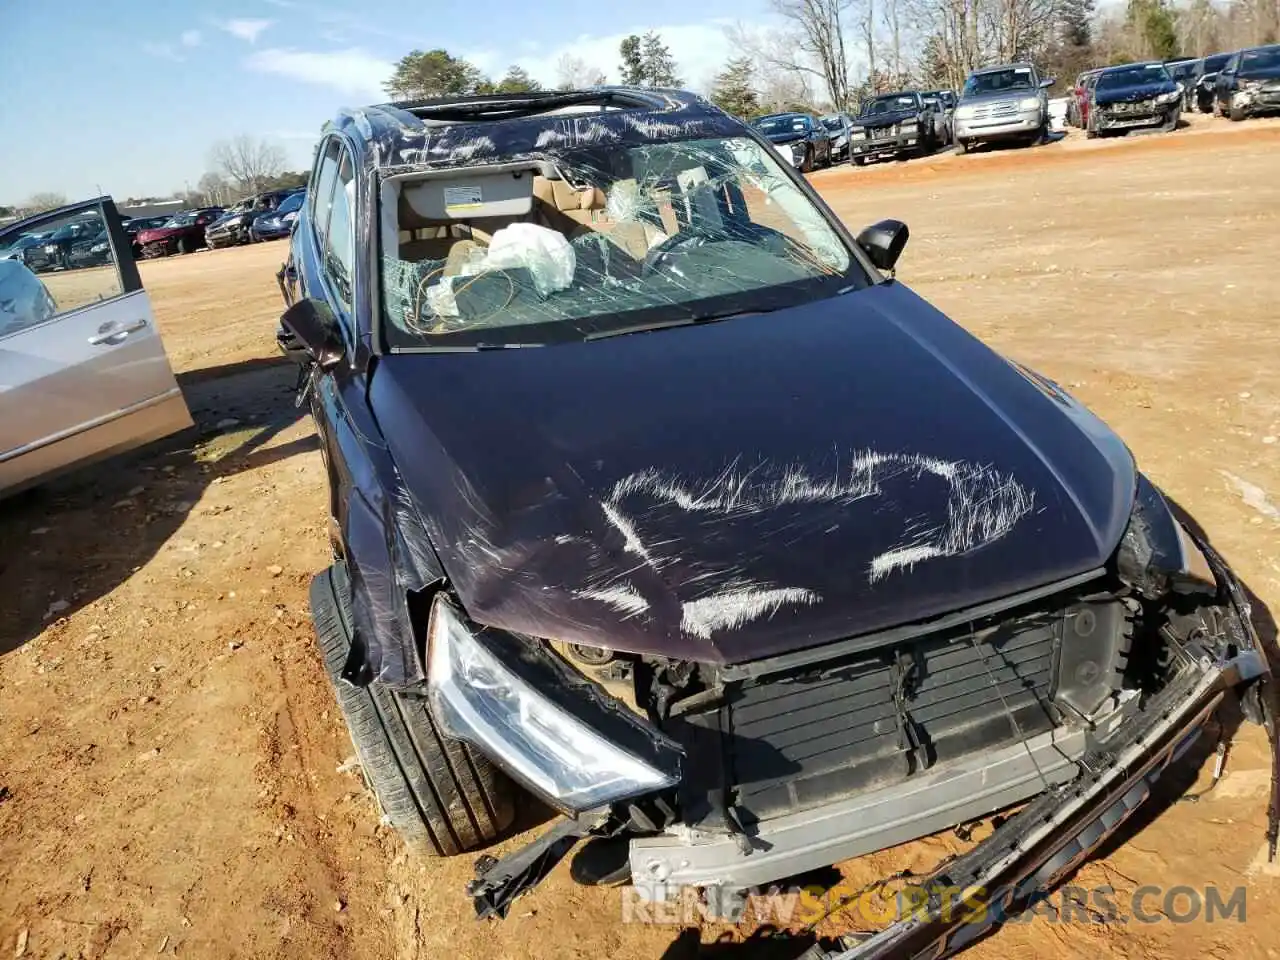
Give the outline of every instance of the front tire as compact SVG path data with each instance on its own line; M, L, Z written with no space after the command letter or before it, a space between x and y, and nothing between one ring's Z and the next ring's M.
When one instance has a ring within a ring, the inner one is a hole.
M800 172L807 174L813 171L814 167L814 154L812 146L806 146L805 153L800 168Z
M957 154L963 155L972 150L971 142L961 139L957 139L955 143L956 151Z
M1245 111L1240 108L1231 105L1228 112L1229 119L1234 122L1239 122L1245 120L1247 115Z
M492 843L513 821L516 786L487 759L467 744L443 736L436 726L424 695L375 682L359 688L339 679L349 651L352 622L349 581L344 564L338 563L313 578L310 594L311 612L324 663L367 780L385 814L412 852L426 856L454 855Z

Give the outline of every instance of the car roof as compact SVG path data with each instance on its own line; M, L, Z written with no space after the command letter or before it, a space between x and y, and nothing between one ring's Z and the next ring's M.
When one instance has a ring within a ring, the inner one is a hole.
M687 92L665 88L598 87L582 90L464 96L389 103L342 111L326 126L325 133L338 132L358 148L362 167L383 170L486 164L528 157L541 157L600 142L641 144L743 135L745 126L701 97Z
M1103 68L1098 72L1101 74L1106 74L1138 67L1167 66L1163 61L1155 60L1150 61L1142 61L1115 65Z
M1012 62L1010 63L977 68L971 71L971 75L979 75L1017 68L1033 68L1033 64L1029 62Z

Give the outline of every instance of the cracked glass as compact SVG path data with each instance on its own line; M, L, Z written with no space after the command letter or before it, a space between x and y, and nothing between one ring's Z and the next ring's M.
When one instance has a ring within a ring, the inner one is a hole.
M527 169L494 173L482 165L451 172L454 179L402 179L384 186L381 197L383 328L392 349L475 348L568 342L781 309L841 294L871 281L826 216L783 171L774 149L744 137L578 148L528 160Z

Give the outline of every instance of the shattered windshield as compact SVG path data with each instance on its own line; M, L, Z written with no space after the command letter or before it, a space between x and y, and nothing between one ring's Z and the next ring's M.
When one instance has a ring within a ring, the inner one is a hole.
M1097 90L1116 89L1146 85L1154 83L1171 82L1168 73L1163 65L1159 63L1123 67L1108 71L1100 75L1096 85Z
M965 83L961 97L969 97L986 94L1033 89L1032 73L1030 67L1016 67L971 75Z
M912 110L917 107L917 97L913 94L882 96L868 102L863 109L863 116L871 116Z
M580 149L530 163L527 170L494 174L477 167L440 177L387 181L381 190L383 251L381 275L386 336L391 348L470 347L562 342L772 310L826 298L866 284L869 278L823 214L781 169L774 152L747 137Z

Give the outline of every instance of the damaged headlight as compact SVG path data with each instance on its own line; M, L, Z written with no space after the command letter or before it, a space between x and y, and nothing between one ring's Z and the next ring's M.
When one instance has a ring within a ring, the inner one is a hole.
M525 784L567 811L581 811L674 785L675 777L656 769L606 739L540 694L490 652L461 620L450 604L441 597L434 602L428 632L428 690L434 717L448 735L477 745Z
M1117 554L1117 567L1121 577L1144 593L1153 594L1169 589L1181 592L1217 592L1216 580L1204 555L1191 536L1173 514L1168 504L1155 486L1139 472L1135 500L1130 519Z
M1163 105L1172 103L1179 99L1181 95L1180 90L1175 90L1156 97L1156 104Z

